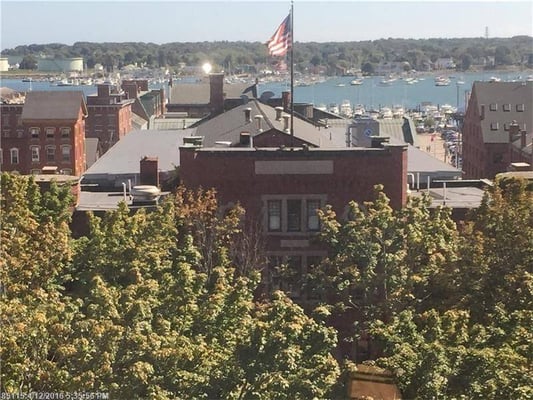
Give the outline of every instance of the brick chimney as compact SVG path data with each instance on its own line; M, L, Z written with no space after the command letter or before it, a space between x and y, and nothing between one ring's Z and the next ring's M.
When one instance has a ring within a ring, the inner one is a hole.
M111 85L107 84L101 84L97 85L97 96L100 97L104 98L105 97L110 97L111 91Z
M138 87L137 84L133 83L123 83L121 87L127 95L128 99L133 99L137 98L138 91Z
M224 75L220 73L216 74L210 74L209 79L210 77L210 104L211 112L216 115L224 111L224 100L223 83L224 83L223 79Z
M151 185L159 187L158 159L157 157L152 157L144 156L140 161L140 185Z
M291 97L290 92L286 91L285 91L283 92L282 93L282 105L283 109L287 112L290 112Z

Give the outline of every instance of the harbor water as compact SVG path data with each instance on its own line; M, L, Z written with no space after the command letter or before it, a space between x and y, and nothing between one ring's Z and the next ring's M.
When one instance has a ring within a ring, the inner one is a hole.
M402 79L388 80L385 84L383 77L371 76L360 80L360 84L352 85L354 78L349 76L327 78L296 86L294 92L294 101L298 103L309 103L326 107L334 104L339 105L347 100L351 105L362 104L367 110L385 107L401 106L407 109L418 109L422 104L445 105L450 105L464 111L468 95L475 81L499 80L504 81L524 81L531 78L533 71L526 71L502 72L494 71L459 73L448 71L439 74L448 78L449 84L442 86L435 85L436 73L424 75L419 73L415 79ZM49 90L81 90L86 95L96 94L96 86L55 86L46 81L24 82L20 79L8 79L0 78L0 87L7 87L21 92ZM284 81L260 81L258 88L258 94L270 91L277 97L281 96L281 92L290 90L290 83L288 79ZM158 89L162 87L167 91L168 87L167 83L154 83L149 88Z

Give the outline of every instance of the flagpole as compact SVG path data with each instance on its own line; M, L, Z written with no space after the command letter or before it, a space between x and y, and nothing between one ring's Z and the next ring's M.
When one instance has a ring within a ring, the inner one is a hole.
M291 136L291 148L295 147L294 146L294 73L293 50L293 36L294 29L293 6L293 0L291 0L291 8L290 15L291 13L290 22L290 26L291 30L290 35L290 92L291 102L290 106L291 118L290 132Z

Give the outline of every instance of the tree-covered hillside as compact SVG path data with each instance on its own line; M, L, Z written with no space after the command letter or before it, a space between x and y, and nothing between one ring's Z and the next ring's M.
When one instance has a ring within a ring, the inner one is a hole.
M533 65L533 37L527 36L507 38L413 39L385 39L357 42L295 43L294 58L296 69L302 71L314 66L326 66L331 73L336 67L360 69L366 66L366 70L382 62L408 62L412 69L423 70L428 63L435 62L438 58L453 57L458 69L468 70L474 66L488 65L493 67ZM268 65L274 61L268 57L265 44L257 42L220 42L183 43L179 42L162 44L146 43L102 43L76 42L72 46L58 43L25 45L3 51L2 55L65 57L83 57L89 69L97 63L110 67L120 67L130 64L144 65L151 67L166 67L175 68L181 63L194 66L209 60L220 70L230 70L240 65Z

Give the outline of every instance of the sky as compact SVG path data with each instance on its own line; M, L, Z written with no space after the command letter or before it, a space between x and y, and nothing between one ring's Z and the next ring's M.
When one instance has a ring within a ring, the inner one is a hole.
M0 0L0 46L2 50L20 45L58 43L70 45L78 41L101 42L150 42L160 44L173 42L234 41L266 42L271 36L290 10L290 1L228 1L142 1L110 0L106 1L86 0L54 1ZM304 1L294 0L294 41L306 42L351 41L374 40L384 38L468 38L485 36L487 27L489 37L510 37L518 35L533 35L533 2L528 0L512 1L434 1L430 0L404 1L355 0L347 1Z

